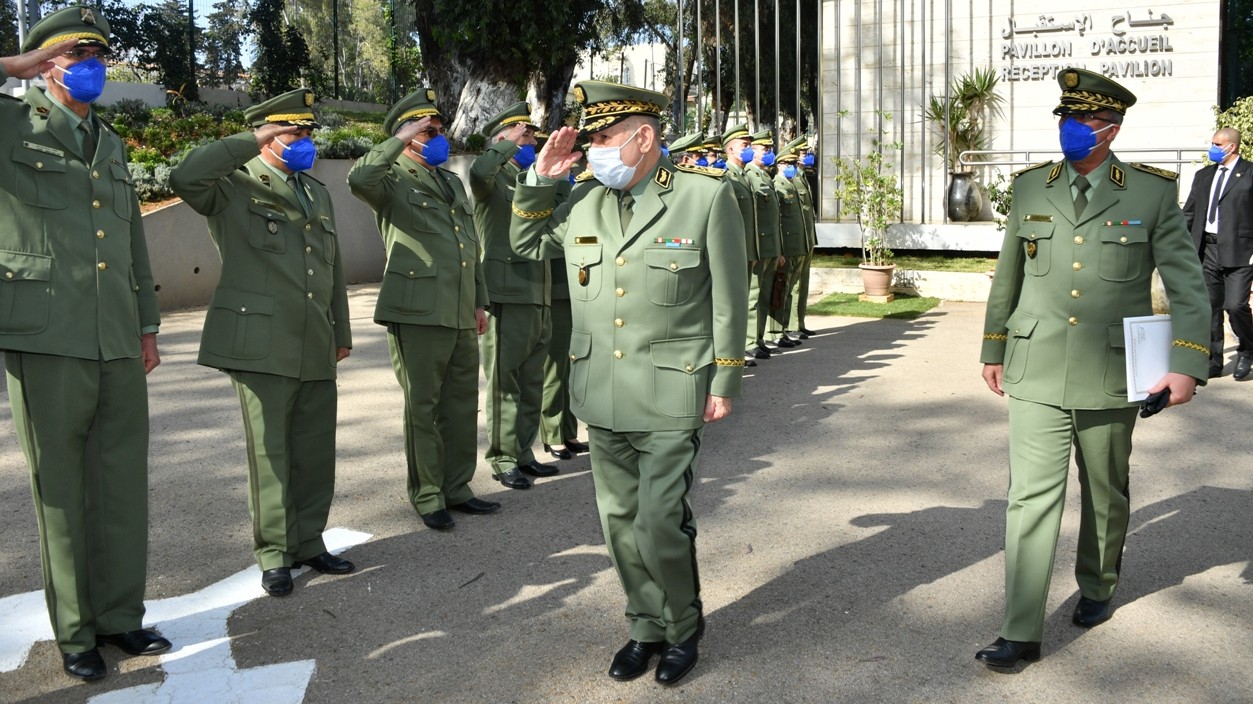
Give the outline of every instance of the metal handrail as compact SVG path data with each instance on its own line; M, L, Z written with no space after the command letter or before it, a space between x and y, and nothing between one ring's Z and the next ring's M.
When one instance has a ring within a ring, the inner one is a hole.
M1040 149L1038 150L965 150L958 155L958 163L963 166L1009 166L1030 165L1043 161L1056 159L1059 155L1057 149ZM1172 164L1177 165L1194 164L1204 159L1206 150L1198 147L1189 147L1185 148L1146 148L1118 150L1118 155L1137 154L1149 155L1156 154L1174 154L1173 158L1155 158L1148 160L1155 164ZM988 159L970 160L970 156L978 157L1007 155L1011 157L1022 154L1024 159ZM1186 152L1195 152L1200 155L1196 158L1185 158L1181 155Z

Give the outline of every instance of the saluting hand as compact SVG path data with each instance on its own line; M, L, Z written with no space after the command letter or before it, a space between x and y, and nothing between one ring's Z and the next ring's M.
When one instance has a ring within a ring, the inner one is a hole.
M552 134L537 156L533 168L538 174L553 179L561 180L567 178L571 166L582 157L582 152L574 149L577 139L578 131L571 127L562 127Z
M27 79L35 77L46 71L51 70L53 66L52 59L77 45L78 39L69 39L42 49L35 49L13 57L6 57L0 58L0 65L10 77L21 79Z
M517 123L510 128L505 138L516 145L521 146L522 140L529 128L526 123Z
M408 144L418 135L427 130L431 122L430 116L426 116L419 119L408 121L399 128L395 134L396 138L407 144Z
M259 147L264 147L279 135L295 133L303 128L293 125L289 125L274 123L259 126L253 133Z

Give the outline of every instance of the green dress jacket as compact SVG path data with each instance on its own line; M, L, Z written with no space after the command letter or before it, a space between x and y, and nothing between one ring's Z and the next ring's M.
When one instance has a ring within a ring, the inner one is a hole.
M206 315L198 363L220 369L265 373L310 381L335 379L337 347L352 347L345 280L331 199L325 186L306 174L301 176L312 211L306 215L295 192L262 159L253 133L243 132L192 150L171 174L171 188L208 221L209 232L222 259L222 274Z
M1092 194L1082 216L1077 219L1064 162L1042 164L1019 173L1013 181L1014 198L987 305L981 357L982 363L1003 364L1003 388L1011 397L1072 410L1095 410L1127 407L1123 317L1151 315L1151 273L1157 267L1170 300L1174 342L1169 363L1170 371L1190 375L1205 383L1208 366L1209 306L1199 261L1179 207L1175 174L1135 164L1127 165L1112 156L1104 166L1108 180Z
M732 186L744 225L746 257L748 261L755 261L760 258L759 254L758 235L756 228L756 218L753 192L751 192L743 169L728 163L725 180Z
M781 254L791 259L807 254L807 233L802 209L803 207L796 183L797 178L788 179L781 171L774 176L774 184L779 204L781 243Z
M745 180L754 197L754 209L758 242L757 250L759 259L767 259L776 258L782 254L782 246L780 232L780 214L778 198L770 176L761 168L754 163L744 166Z
M806 252L811 251L817 246L816 231L816 212L810 187L805 172L800 172L793 180L800 198L801 212L806 234Z
M406 145L394 136L378 144L355 164L347 178L352 193L373 207L388 257L374 315L375 322L440 326L455 329L476 329L475 308L488 306L489 297L479 264L480 245L473 217L473 208L458 176L440 167L430 171L401 154Z
M97 150L90 164L83 158L68 115L39 88L33 88L20 100L0 94L0 151L4 155L0 162L0 349L104 361L141 357L141 330L159 325L158 304L136 195L128 170L124 145L112 128L91 115L97 126ZM8 78L0 69L0 82Z
M483 275L487 286L489 299L494 303L549 304L552 284L548 264L518 256L510 246L508 234L512 216L511 208L516 180L520 170L511 160L519 148L510 140L501 140L475 159L469 172L471 191L475 199L474 217L483 247Z
M530 186L520 181L515 194L511 242L518 253L535 259L564 255L572 310L569 391L573 413L587 424L620 432L694 429L702 426L706 395L736 397L741 389L747 292L741 218L730 186L706 168L697 173L684 172L663 157L636 199L629 227L621 227L618 193L593 180L576 185L568 201L557 206L557 185Z

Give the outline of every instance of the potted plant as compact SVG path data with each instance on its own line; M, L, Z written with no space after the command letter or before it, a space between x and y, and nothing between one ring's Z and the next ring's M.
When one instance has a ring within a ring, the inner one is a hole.
M886 142L886 130L881 124L891 119L891 114L881 111L876 114L883 120L877 129L871 129L871 148L862 158L842 157L836 160L836 197L843 213L855 215L861 230L862 263L860 265L865 293L862 299L889 302L893 298L890 292L892 277L895 267L891 260L894 254L888 247L885 237L889 224L898 219L903 203L903 191L891 162L885 160L884 150L898 151L903 147L900 141Z
M961 164L959 158L964 151L986 150L991 143L989 123L992 117L1000 115L1004 98L996 91L999 80L993 68L982 68L955 78L947 96L932 96L924 114L939 138L934 150L936 154L946 157L951 178L947 198L948 217L953 221L969 221L978 216L983 204L981 191L972 171Z

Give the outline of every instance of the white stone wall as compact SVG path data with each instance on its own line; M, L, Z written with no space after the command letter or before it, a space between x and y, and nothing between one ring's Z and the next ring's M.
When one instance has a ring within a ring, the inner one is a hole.
M948 80L978 67L992 66L1002 77L1000 92L1006 98L1005 115L994 124L992 149L1016 151L1015 161L1042 161L1059 157L1056 119L1051 113L1060 93L1055 75L1064 66L1078 66L1111 76L1137 95L1138 103L1130 110L1114 149L1123 160L1148 162L1181 173L1181 198L1185 195L1214 129L1212 107L1218 98L1219 1L1207 0L1125 5L1108 0L951 0L947 17L944 3L931 0L821 0L821 40L822 44L820 146L823 160L866 152L878 108L892 114L886 139L905 142L896 162L905 190L905 223L944 224L944 198L948 177L942 158L931 153L937 137L922 116L930 95L943 95ZM820 219L832 222L837 219L832 168L824 168L820 190ZM991 178L992 168L981 167L980 178ZM1005 166L999 169L1007 174L1021 166ZM1164 153L1143 151L1151 149L1183 150ZM843 120L836 116L839 110L851 111ZM1176 164L1178 157L1197 163Z

